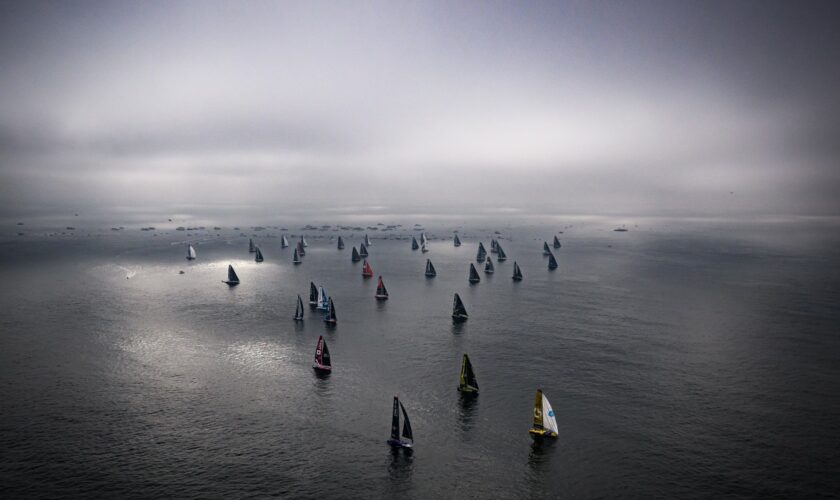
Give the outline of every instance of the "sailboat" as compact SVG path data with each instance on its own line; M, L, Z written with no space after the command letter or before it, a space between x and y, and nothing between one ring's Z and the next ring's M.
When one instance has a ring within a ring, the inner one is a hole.
M421 246L428 243L428 240L425 234L425 232L421 232L420 239Z
M506 260L506 255L503 249L500 244L497 243L496 248L497 252L497 260L498 262L502 262Z
M459 238L458 234L455 234L453 240L454 245L455 247L459 247L461 246L461 242Z
M557 249L561 248L561 244L557 236L555 234L553 241L553 246L556 250Z
M300 242L303 248L304 247L308 247L308 243L306 241L304 236L302 234L300 238Z
M249 239L249 253L253 253L256 251L256 247L254 244L253 239Z
M352 253L351 258L352 262L357 262L361 260L361 259L360 255L355 246L352 249Z
M196 258L196 252L194 248L191 244L188 244L188 246L186 258L188 260L195 260Z
M328 297L323 286L319 287L316 305L316 309L326 310L329 306Z
M479 262L484 262L485 259L487 254L482 242L479 242L479 245L477 253L476 260Z
M478 394L479 388L471 363L466 353L463 356L458 390L463 393Z
M551 254L551 252L548 243L544 241L543 254L545 256L547 256Z
M455 321L463 321L468 319L468 315L464 305L459 295L456 292L454 295L453 308L453 312L452 316Z
M365 260L363 264L362 275L365 278L369 278L373 276L373 272L371 267L367 260Z
M331 360L329 350L323 336L319 336L318 342L316 348L313 366L313 369L317 372L327 373L331 372Z
M302 300L299 294L298 294L297 298L297 302L295 314L294 319L296 321L303 321L304 317L304 308Z
M343 240L341 236L338 237L337 248L340 250L344 249L345 246Z
M491 258L488 256L485 264L484 271L486 274L490 274L494 273L494 267Z
M421 244L421 252L423 253L427 253L429 250L427 246L426 241L423 241Z
M296 246L297 251L300 257L304 257L306 253L305 252L304 245L300 242L298 242Z
M314 283L315 282L310 282L310 286L309 303L310 307L316 307L318 303L318 290Z
M328 325L334 325L337 323L334 305L333 300L329 297L327 308L325 315L324 320Z
M287 248L289 245L288 239L287 239L285 235L284 234L281 238L281 248Z
M302 261L298 252L298 251L297 247L294 251L293 258L293 264L297 265L302 263Z
M359 252L358 252L361 257L366 257L369 255L365 244L363 243L361 244L360 245Z
M255 258L255 262L263 262L264 259L259 247L256 247Z
M529 431L535 438L544 437L549 437L556 438L558 435L558 428L554 412L548 400L541 390L537 389L535 398L533 414L533 426Z
M389 297L389 295L383 281L380 275L378 282L375 297L378 300L387 300Z
M413 235L412 237L412 242L411 246L412 250L417 250L420 248L415 237Z
M233 265L229 265L228 270L228 280L222 282L226 283L231 286L237 285L240 283L239 279L232 266Z
M514 263L513 275L512 278L515 281L520 281L524 278L519 267L516 261Z
M497 251L497 242L495 239L491 239L491 245L490 243L491 250L490 248L490 253L496 253Z
M364 239L364 245L369 246L371 246L372 245L370 240L367 234L365 234Z
M475 267L471 262L470 264L469 279L467 280L471 283L476 283L480 282L480 278Z
M408 416L405 408L399 400L398 396L394 396L391 430L391 435L387 443L396 448L412 448L414 443L413 439L413 435ZM399 428L400 420L400 411L401 409L404 421L403 425L402 436L400 436Z
M425 271L425 276L428 277L435 277L436 275L436 271L433 265L429 259L427 259L427 261Z
M553 254L554 253L549 252L549 257L548 268L549 270L553 270L557 268L558 264Z

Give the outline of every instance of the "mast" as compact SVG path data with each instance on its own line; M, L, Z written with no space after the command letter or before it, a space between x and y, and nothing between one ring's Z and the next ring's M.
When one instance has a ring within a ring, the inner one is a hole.
M399 442L399 401L397 396L394 396L392 416L391 433L391 441L395 442Z
M480 280L480 278L475 267L472 262L470 264L469 279L467 280L471 283L478 283Z

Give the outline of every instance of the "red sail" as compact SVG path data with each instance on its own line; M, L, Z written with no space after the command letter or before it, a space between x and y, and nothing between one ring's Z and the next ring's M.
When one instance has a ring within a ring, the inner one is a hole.
M373 272L371 267L369 263L365 259L363 266L362 276L365 277L371 277L373 276Z

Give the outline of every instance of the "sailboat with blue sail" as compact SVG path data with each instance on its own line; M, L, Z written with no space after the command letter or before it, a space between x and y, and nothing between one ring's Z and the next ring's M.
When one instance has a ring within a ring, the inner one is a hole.
M319 287L316 305L316 309L325 310L329 307L328 297L323 286Z

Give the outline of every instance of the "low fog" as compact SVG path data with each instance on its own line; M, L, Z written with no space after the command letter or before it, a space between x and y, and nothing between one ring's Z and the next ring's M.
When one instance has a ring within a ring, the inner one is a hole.
M838 10L834 3L718 2L91 2L5 2L0 9L0 211L6 215L56 211L98 211L160 208L243 207L256 212L427 213L611 214L740 216L753 214L838 215L840 184L840 31L835 28Z

